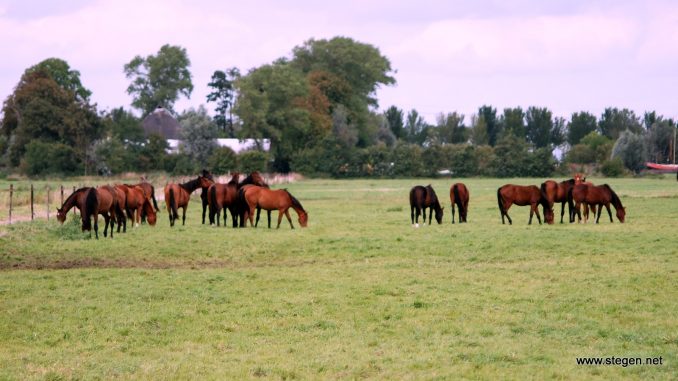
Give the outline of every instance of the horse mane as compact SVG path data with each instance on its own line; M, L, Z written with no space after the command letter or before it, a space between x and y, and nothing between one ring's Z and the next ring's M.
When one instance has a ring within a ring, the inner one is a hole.
M609 191L611 195L611 199L612 203L615 208L619 207L623 208L623 206L619 197L618 196L612 189L608 184L603 184L602 186Z
M425 187L426 191L426 192L430 194L431 201L431 205L437 205L438 208L440 208L440 206L439 201L435 192L431 185L430 184Z
M190 193L191 193L196 189L199 187L200 180L198 176L198 178L191 180L188 181L178 185L188 191ZM205 177L207 176L202 176Z
M307 212L305 210L299 201L286 189L283 189L288 195L290 197L293 206L300 209L305 213Z
M269 188L269 186L265 181L263 177L258 171L254 171L249 174L243 181L239 183L239 186L247 185L248 184L252 184L260 186L265 188Z
M240 174L238 172L234 172L236 173L233 173L232 177L228 183L226 184L233 185L238 185L238 182Z
M83 219L83 228L87 230L91 230L91 222L90 218L94 212L98 209L98 199L96 193L96 188L89 188L86 197L85 204L81 211ZM86 189L85 187L81 189Z
M68 196L64 202L61 207L62 207L63 209L64 205L68 205L72 200L75 197L81 192L85 191L90 188L88 187L83 187L76 190Z

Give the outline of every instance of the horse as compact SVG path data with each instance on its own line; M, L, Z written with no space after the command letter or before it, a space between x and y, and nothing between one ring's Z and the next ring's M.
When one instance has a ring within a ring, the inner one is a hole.
M259 186L253 185L247 185L239 190L238 196L242 202L246 203L248 210L248 217L251 226L255 226L253 220L255 208L260 208L268 211L275 210L279 211L277 227L278 229L282 221L283 214L286 216L292 229L294 228L289 212L289 208L293 208L298 215L298 222L302 228L307 226L308 218L308 214L303 207L300 202L285 189L273 190Z
M262 175L257 171L253 171L244 179L238 183L238 194L242 188L249 185L254 185L269 189L269 187ZM236 202L235 209L237 212L240 220L239 227L245 227L245 221L248 216L249 210L248 206L241 197L238 197ZM257 207L257 211L256 220L254 226L257 228L261 209ZM268 225L269 229L271 226L271 210L267 211Z
M613 222L613 219L610 208L610 203L615 207L617 217L621 223L625 223L625 209L616 193L611 188L607 183L599 186L584 184L576 184L571 190L568 197L568 203L575 203L573 209L581 222L581 214L579 209L580 203L586 203L593 206L592 210L595 210L595 207L598 206L598 214L595 223L599 223L603 205L606 208L611 222Z
M569 191L575 184L577 180L574 178L558 183L552 180L548 180L541 184L541 190L546 196L548 202L551 209L553 209L554 204L557 202L561 202L561 219L560 223L563 223L564 210L565 204L567 201ZM571 215L571 209L570 212Z
M452 223L455 224L455 203L459 210L459 223L467 222L467 217L469 197L469 192L466 186L462 183L456 183L451 186L450 191L451 210L452 216Z
M232 175L231 180L225 184L216 183L211 185L208 189L209 217L210 226L211 225L215 224L215 216L216 218L216 225L219 226L220 222L220 213L223 208L224 214L224 226L227 226L227 217L226 208L228 208L231 213L233 227L237 227L237 218L238 214L236 208L237 196L239 185L238 181L240 176L237 172Z
M68 196L61 207L57 209L57 219L62 225L66 219L67 215L71 208L76 207L80 210L80 214L82 222L81 227L82 232L89 231L91 236L92 227L91 218L94 218L94 230L96 239L98 239L98 208L99 210L96 188L84 187L79 189L78 189Z
M201 186L201 192L200 196L202 203L202 224L205 224L206 210L207 212L209 202L208 199L208 188L210 187ZM214 181L213 177L211 173L205 169L203 169L200 175L210 180Z
M497 189L498 204L502 220L502 224L506 224L504 217L508 218L509 224L513 224L507 210L514 204L521 206L531 205L530 216L528 224L531 224L533 216L535 213L540 224L542 223L538 209L538 205L542 205L544 213L544 219L549 224L553 224L553 212L548 202L545 194L538 187L533 185L529 186L524 186L507 184Z
M117 204L116 209L116 217L118 225L117 231L119 234L122 227L124 233L126 233L126 225L127 219L124 210L126 210L127 201L127 197L124 191L117 186L113 186L113 190L115 191L115 200Z
M575 185L580 184L595 185L591 182L586 181L586 175L582 173L577 173L574 175ZM588 221L590 209L592 213L594 218L596 217L596 212L595 208L593 208L589 208L589 204L583 201L582 203L584 210L584 219L585 223ZM575 214L575 210L569 208L570 219L570 223L574 223ZM568 191L568 198L569 196L569 189Z
M182 184L177 184L173 183L167 184L164 188L165 201L167 210L169 214L170 226L173 227L176 220L179 218L178 213L178 208L182 208L182 225L185 225L186 208L187 208L191 193L198 188L208 188L213 182L211 179L201 174L195 179Z
M125 194L126 198L125 208L128 219L131 219L136 228L140 225L142 215L146 215L148 222L151 226L154 226L157 220L157 215L151 203L149 195L145 192L143 187L136 185L123 184L121 185L116 185L116 189L122 190Z
M109 225L111 229L111 233L110 237L113 238L113 228L116 221L116 215L121 215L122 211L118 202L116 189L109 185L104 185L96 188L96 193L98 201L98 214L103 216L105 221L104 237L106 238Z
M156 214L159 210L155 196L155 190L154 186L147 181L145 177L141 176L141 182L136 184L130 185L128 186L138 186L142 188L147 198L152 202ZM143 224L146 220L146 213L144 208L141 215L141 221Z
M429 224L430 226L433 213L435 210L435 218L438 224L441 224L443 219L443 207L441 207L436 194L431 185L430 184L425 187L420 185L414 186L410 191L411 218L413 226L417 227L419 226L418 221L420 215L423 211L423 224L426 225L426 208L430 208L429 219Z

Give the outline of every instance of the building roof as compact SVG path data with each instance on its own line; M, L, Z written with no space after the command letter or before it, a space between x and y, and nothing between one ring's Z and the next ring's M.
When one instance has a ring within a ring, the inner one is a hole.
M164 108L158 107L153 112L146 116L142 122L142 126L145 136L147 137L152 134L157 134L167 139L179 139L180 126L177 120Z

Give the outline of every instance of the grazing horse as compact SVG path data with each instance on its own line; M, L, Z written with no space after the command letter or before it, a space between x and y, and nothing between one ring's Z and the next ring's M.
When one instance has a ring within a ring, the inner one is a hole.
M57 219L62 225L66 219L67 215L71 208L76 207L80 210L80 212L82 223L81 227L82 231L90 231L90 238L92 227L91 218L94 218L94 228L96 240L98 238L98 202L96 188L84 187L73 192L64 202L61 208L57 208Z
M239 190L246 186L250 185L254 185L269 189L269 185L265 181L263 177L258 171L254 171L249 174L245 179L238 183L238 188ZM240 220L239 227L245 227L245 220L248 218L249 208L241 197L238 197L236 203L235 209L237 212ZM268 227L271 228L271 210L267 211L268 223ZM258 226L259 217L261 208L257 208L257 213L256 220L254 226Z
M504 216L508 219L510 225L512 221L508 213L509 208L514 204L521 206L531 205L530 216L528 224L531 224L533 216L535 213L540 224L542 223L538 209L539 203L543 208L545 221L549 224L553 224L553 212L548 202L545 194L538 187L533 185L529 186L524 186L507 184L497 189L498 204L502 220L502 224L505 224Z
M180 184L171 183L166 185L164 189L166 207L169 214L170 226L174 226L175 221L179 218L178 212L178 208L182 208L182 225L185 225L185 215L191 193L198 188L208 188L213 182L211 179L200 174L196 179Z
M157 215L150 201L150 196L145 192L143 187L136 185L123 184L116 186L116 189L122 190L125 194L126 198L125 209L128 218L131 220L135 227L139 227L143 215L145 215L149 224L153 227L157 220Z
M206 214L208 207L209 202L208 197L208 188L210 187L201 186L201 192L200 196L202 204L202 224L205 224L205 220ZM203 169L200 175L210 180L214 181L213 177L211 173L205 169Z
M616 193L611 188L607 183L599 186L584 184L577 184L572 189L568 197L568 203L574 203L573 209L577 216L579 221L581 221L581 213L579 208L581 203L586 203L593 206L592 211L598 206L598 214L595 222L598 223L601 215L603 205L606 209L612 223L613 219L610 208L611 203L616 211L616 215L620 222L624 224L625 218L625 209Z
M441 207L436 194L431 185L430 184L425 187L420 185L413 187L410 192L411 217L412 223L415 227L419 227L418 220L423 211L423 224L426 225L426 208L430 208L429 219L429 224L430 226L433 213L435 210L435 218L439 225L441 224L443 219L443 207Z
M466 186L462 183L456 183L451 186L450 191L451 210L452 216L452 223L455 224L455 203L459 210L459 223L467 222L467 217L469 197L469 192Z
M298 215L298 221L301 227L306 227L308 220L308 214L304 209L300 202L285 189L273 190L259 186L253 185L247 185L239 190L238 197L247 205L248 213L248 218L251 226L255 226L253 219L255 208L260 208L268 211L279 210L277 228L279 228L284 214L288 220L292 229L294 228L289 212L289 208L293 208Z
M232 176L231 180L225 184L215 183L208 188L209 216L210 225L215 224L215 216L216 218L216 225L219 226L220 222L220 213L223 208L224 227L227 225L227 217L226 208L228 208L231 214L233 228L237 226L237 215L236 204L239 185L238 181L240 174L236 172Z
M116 204L117 202L116 211L116 217L118 225L117 233L120 233L122 227L124 233L126 233L126 225L127 219L125 213L127 202L127 197L123 189L120 189L117 185L112 187L115 192L116 196Z
M147 181L145 177L141 177L141 182L137 184L129 185L130 186L138 186L142 188L146 196L152 203L154 209L156 213L160 211L158 207L157 202L155 196L155 190L154 186ZM145 210L142 210L141 221L143 224L146 220L146 214Z
M546 196L548 202L551 209L553 209L554 204L557 202L561 202L561 218L560 223L563 223L564 209L566 201L567 203L568 194L570 190L575 184L576 180L573 178L568 180L558 183L552 180L548 180L541 184L541 190ZM570 214L572 213L570 210Z

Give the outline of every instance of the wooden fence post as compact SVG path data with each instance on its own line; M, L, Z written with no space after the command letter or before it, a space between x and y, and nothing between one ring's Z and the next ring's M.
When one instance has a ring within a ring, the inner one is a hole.
M13 190L13 184L10 184L9 195L9 224L13 223L12 222L12 208Z
M33 221L34 217L34 188L32 183L31 182L30 189L30 196L31 214L31 221Z
M60 205L63 205L64 201L64 188L62 184L60 187Z
M49 185L46 186L47 194L46 206L47 208L47 221L49 221L50 205L49 207L50 199L50 189Z

